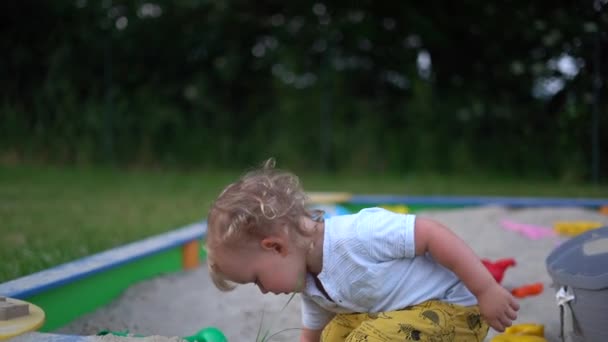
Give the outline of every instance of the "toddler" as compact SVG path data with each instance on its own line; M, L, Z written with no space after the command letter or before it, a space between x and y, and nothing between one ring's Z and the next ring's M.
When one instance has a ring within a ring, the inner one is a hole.
M295 174L275 169L272 158L260 168L250 172L226 187L212 205L208 217L207 247L209 272L216 286L225 292L238 284L254 283L264 293L301 293L302 323L301 342L368 341L483 341L490 326L500 332L512 324L519 306L509 292L496 282L471 249L451 231L436 221L419 217L394 213L380 208L365 209L356 214L322 218L323 212L307 210L307 198Z

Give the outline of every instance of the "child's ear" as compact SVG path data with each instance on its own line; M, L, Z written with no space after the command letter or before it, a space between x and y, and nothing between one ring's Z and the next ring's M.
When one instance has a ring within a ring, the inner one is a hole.
M283 255L286 253L286 245L282 239L278 237L267 237L263 239L262 239L260 243L262 248L263 249L267 251L272 251L277 253Z

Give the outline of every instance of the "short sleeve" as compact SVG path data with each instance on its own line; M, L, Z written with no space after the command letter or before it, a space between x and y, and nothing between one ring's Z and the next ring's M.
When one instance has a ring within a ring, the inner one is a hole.
M323 329L328 322L334 317L335 313L326 310L321 307L316 303L308 296L304 294L301 294L301 303L302 323L303 327L313 330L318 330Z
M380 261L403 258L411 258L415 257L415 241L414 239L415 215L407 215L395 213L381 208L371 208L360 211L356 224L357 236L361 244L368 254L370 258Z

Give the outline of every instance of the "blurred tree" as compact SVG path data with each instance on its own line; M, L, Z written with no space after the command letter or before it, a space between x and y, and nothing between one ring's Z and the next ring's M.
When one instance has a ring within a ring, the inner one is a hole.
M608 68L602 65L608 49L606 1L574 2L534 2L512 1L493 3L469 0L457 3L302 2L223 0L146 1L138 0L68 1L42 2L28 0L4 3L0 25L2 114L0 121L0 158L22 160L34 159L58 162L107 162L197 166L244 166L273 155L293 166L402 172L409 169L464 172L479 168L525 175L539 174L578 180L608 175L608 162L599 160L600 146L606 146L606 121L602 116L607 106L600 88L593 89L594 80L606 80Z

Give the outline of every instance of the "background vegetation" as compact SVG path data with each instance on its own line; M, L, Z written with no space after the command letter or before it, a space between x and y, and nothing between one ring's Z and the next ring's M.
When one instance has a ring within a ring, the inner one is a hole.
M599 158L607 138L608 122L605 117L608 95L600 96L602 80L606 80L608 48L606 0L575 1L509 1L493 3L472 0L449 4L424 1L390 3L366 1L296 2L225 0L144 1L140 0L66 1L45 2L27 0L4 3L0 86L0 149L3 161L34 161L84 164L103 162L122 165L197 167L243 167L272 155L297 169L384 171L432 170L444 172L466 172L483 169L521 176L536 175L579 181L606 179L608 162Z

